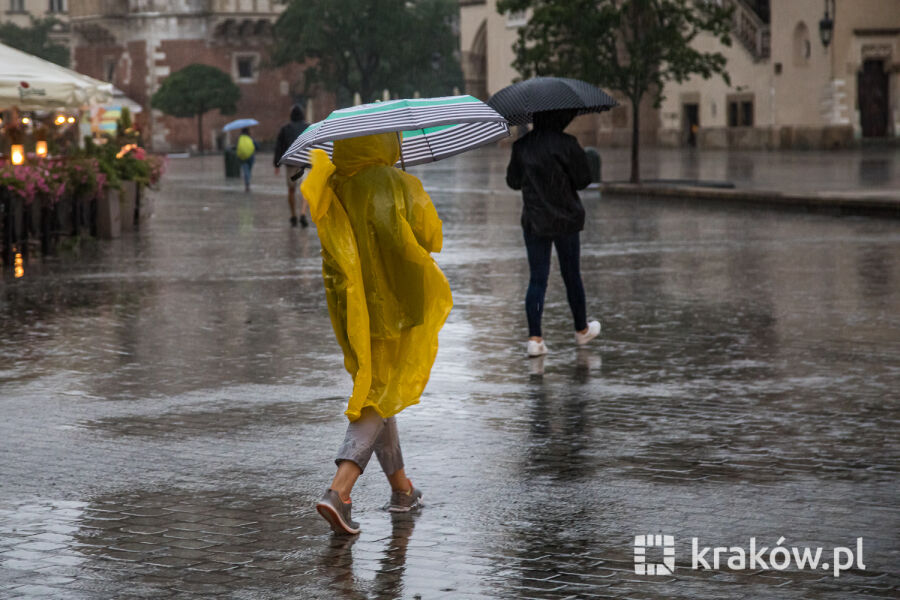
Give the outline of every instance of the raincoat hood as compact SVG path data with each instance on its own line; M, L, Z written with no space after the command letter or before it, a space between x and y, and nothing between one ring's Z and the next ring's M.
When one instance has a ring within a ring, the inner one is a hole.
M392 167L400 158L400 144L396 133L379 134L338 140L334 142L333 161L338 174L344 176L351 176L366 167L378 165Z
M553 111L545 111L534 113L533 118L534 129L561 131L561 132L567 127L577 114L577 110L555 110Z
M305 117L304 112L302 108L299 104L294 104L291 111L290 116L290 120L293 122L298 122L303 121Z

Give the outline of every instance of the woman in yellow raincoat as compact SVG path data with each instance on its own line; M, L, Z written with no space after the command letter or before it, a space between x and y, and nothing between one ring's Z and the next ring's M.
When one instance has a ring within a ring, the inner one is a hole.
M441 220L418 179L393 167L400 157L399 135L390 133L334 141L333 164L322 150L311 151L312 168L302 187L321 241L325 289L332 325L344 355L344 365L355 381L346 412L350 425L336 459L337 474L316 508L336 533L357 534L360 526L351 519L350 491L374 452L392 487L389 511L406 512L420 505L422 496L406 476L394 416L405 408L417 403L428 380L436 354L438 334L452 306L449 284L429 253L440 251L442 244Z

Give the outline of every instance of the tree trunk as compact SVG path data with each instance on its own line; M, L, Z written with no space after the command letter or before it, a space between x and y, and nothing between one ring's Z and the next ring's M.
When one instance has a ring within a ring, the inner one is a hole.
M639 116L640 104L640 97L636 98L632 98L632 136L631 159L631 170L630 183L640 183L639 162L640 130Z
M203 114L202 112L198 112L198 130L197 128L198 136L198 145L199 153L202 154L204 153L203 137L202 120Z

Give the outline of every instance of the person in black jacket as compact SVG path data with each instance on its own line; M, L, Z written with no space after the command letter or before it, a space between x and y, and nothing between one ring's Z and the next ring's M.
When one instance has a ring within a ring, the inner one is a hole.
M584 228L585 210L576 191L587 187L591 181L591 174L585 153L574 137L563 132L575 115L576 111L549 111L534 113L532 130L514 143L506 177L507 183L512 189L521 190L524 202L521 220L530 269L530 279L525 301L529 330L528 355L534 357L548 353L542 336L541 319L549 274L552 245L556 247L560 267L574 321L576 343L582 346L600 333L600 323L595 320L587 322L585 294L580 271L580 247L579 232Z
M303 110L297 103L292 108L290 116L290 122L286 124L280 129L276 141L273 162L276 176L279 172L278 162L296 138L308 127ZM291 213L290 222L292 227L297 227L298 219L295 199L301 178L291 179L303 168L294 166L287 166L285 170L288 190L288 201ZM306 216L307 208L307 200L300 193L301 205L299 222L304 228L308 226L308 221Z

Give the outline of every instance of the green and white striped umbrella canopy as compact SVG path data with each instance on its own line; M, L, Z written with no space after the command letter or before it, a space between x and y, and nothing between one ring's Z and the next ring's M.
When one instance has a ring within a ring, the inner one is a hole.
M333 111L327 118L311 125L296 139L280 159L280 164L303 166L309 165L309 151L315 148L323 149L331 156L334 140L391 132L402 132L402 164L415 165L436 161L509 136L508 122L500 114L471 95L445 97L395 100L366 104Z

